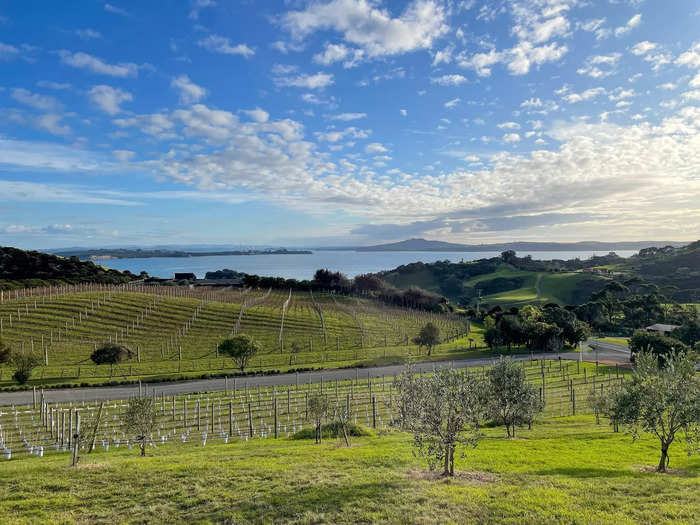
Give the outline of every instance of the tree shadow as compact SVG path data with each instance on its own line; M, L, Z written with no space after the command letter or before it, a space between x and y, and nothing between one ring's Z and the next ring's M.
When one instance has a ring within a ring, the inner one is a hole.
M638 476L642 473L622 468L578 467L557 467L559 468L544 469L532 472L537 475L558 475L577 478L606 478L633 477Z
M225 514L241 516L245 521L257 522L262 521L275 523L293 521L305 515L312 514L321 514L332 515L342 513L349 517L353 515L354 503L365 503L369 501L382 501L388 493L395 493L405 486L407 482L400 480L380 482L355 483L350 479L347 484L335 482L323 482L315 484L310 484L305 488L301 488L285 490L276 490L251 500L236 503L230 506Z

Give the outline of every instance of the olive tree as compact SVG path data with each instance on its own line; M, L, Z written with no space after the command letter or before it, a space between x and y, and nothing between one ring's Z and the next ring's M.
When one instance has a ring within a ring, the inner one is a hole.
M477 377L452 369L437 369L434 374L422 376L415 375L410 367L395 379L394 384L398 394L397 403L400 427L414 434L414 446L419 454L427 459L429 467L432 471L439 465L443 465L443 476L454 476L454 455L458 445L476 447L480 436L478 429L478 419L483 410L481 394L482 389L481 382Z
M419 346L419 352L422 347L426 347L428 356L430 356L433 348L440 343L440 332L439 327L429 321L425 326L422 327L417 337L413 338L413 342Z
M308 399L308 409L309 415L315 424L315 441L317 444L322 442L322 425L323 421L327 416L330 408L330 404L327 396L318 392L310 395Z
M97 365L106 364L110 364L110 378L113 374L113 367L114 365L132 357L133 353L128 347L115 343L108 342L95 349L89 358Z
M220 352L230 356L242 372L254 356L262 351L262 345L250 336L245 334L241 334L225 340L219 345Z
M149 397L133 397L129 401L123 417L123 425L126 434L133 436L134 441L140 446L141 456L146 456L146 446L152 442L152 434L156 431L157 425L157 410L155 400Z
M509 357L500 360L486 372L486 383L485 394L487 399L486 406L488 415L505 426L508 438L515 437L515 426L526 424L530 426L537 414L544 408L540 400L539 393L534 386L527 382L524 367Z
M612 421L622 424L635 441L641 432L654 435L659 439L661 455L656 471L665 472L669 462L669 449L678 434L685 434L689 454L697 450L700 439L700 381L695 370L697 356L692 352L679 353L673 352L663 358L664 362L660 364L657 355L652 352L641 352L636 356L635 369L630 380L626 381L616 390L611 393L608 405L608 416Z

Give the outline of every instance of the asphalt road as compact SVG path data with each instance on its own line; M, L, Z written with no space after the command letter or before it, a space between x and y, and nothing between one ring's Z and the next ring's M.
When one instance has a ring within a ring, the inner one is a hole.
M298 374L294 373L265 376L240 377L235 379L235 387L280 386L325 381L345 380L370 377L393 376L402 372L404 365L389 365L369 368L335 369ZM43 392L48 403L87 402L129 398L139 392L139 385L59 389L48 389ZM145 392L168 396L199 392L226 390L227 379L215 378L173 382L141 384ZM590 349L584 353L583 360L588 362L629 363L629 350L624 346L597 341L584 342L584 349L593 346L598 350ZM478 367L492 364L497 358L475 358L446 361L425 362L415 365L416 371L430 371L437 367L451 366L455 368ZM0 406L15 405L26 405L32 403L32 391L0 393ZM534 353L532 357L538 359L550 359L575 360L579 359L579 353ZM531 354L520 354L513 357L519 360L526 360L531 358ZM228 378L228 388L234 388L234 378Z

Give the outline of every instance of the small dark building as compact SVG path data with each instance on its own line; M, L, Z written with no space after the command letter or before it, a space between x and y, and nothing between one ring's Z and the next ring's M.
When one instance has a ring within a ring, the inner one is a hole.
M197 279L196 275L193 273L175 273L174 276L174 280L178 281L183 280L193 280Z

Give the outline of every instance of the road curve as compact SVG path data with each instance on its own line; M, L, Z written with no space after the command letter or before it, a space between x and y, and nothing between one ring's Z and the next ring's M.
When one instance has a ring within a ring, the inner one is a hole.
M358 378L389 376L398 375L405 367L400 364L365 368L337 369L327 369L322 371L261 376L239 377L235 379L235 387L280 386L325 381L346 380ZM45 398L48 403L89 402L116 399L126 399L138 393L139 385L125 385L82 388L54 389L43 390ZM221 391L234 386L234 378L213 378L173 382L143 383L142 388L149 393L164 394L168 396L211 391ZM629 362L629 350L624 346L596 341L587 341L584 345L585 350L582 359L588 362L597 361L624 364ZM416 371L429 371L436 367L451 366L455 368L478 367L491 364L498 358L490 357L423 362L415 365ZM33 391L0 392L0 406L15 405L26 405L32 403ZM579 353L557 353L518 354L512 357L519 360L536 359L548 359L579 360ZM593 349L589 349L589 345L597 347L597 351Z

